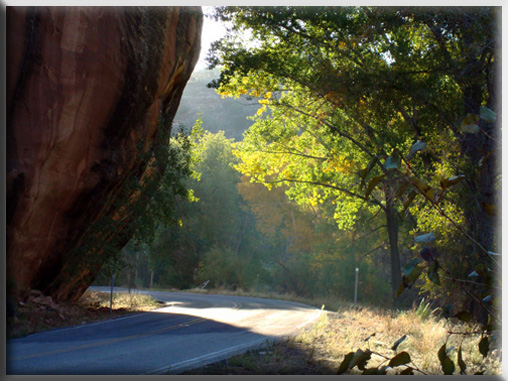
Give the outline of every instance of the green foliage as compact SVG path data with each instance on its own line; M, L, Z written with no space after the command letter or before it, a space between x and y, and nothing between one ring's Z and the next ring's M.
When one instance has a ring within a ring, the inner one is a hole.
M467 311L460 311L454 315L454 317L462 321L467 323L471 322L471 314Z
M265 248L261 244L260 235L254 226L256 222L238 192L237 185L240 180L240 175L232 166L237 159L232 155L233 140L226 138L223 132L214 134L204 130L202 121L198 119L189 136L189 148L190 152L189 165L190 175L185 184L191 197L180 197L175 199L175 223L167 226L159 225L155 231L155 238L146 250L148 261L146 269L154 284L163 287L189 288L201 283L207 271L211 270L210 263L212 253L223 254L232 261L238 257L235 279L228 277L220 282L221 286L230 287L240 284L244 287L251 287L257 281L256 274L261 274L264 280L266 271L261 264ZM221 266L214 267L219 271ZM232 252L234 256L226 256Z
M352 359L354 355L354 352L348 352L350 353L346 354L344 359L339 366L337 373L339 375L344 373L351 368L350 365Z
M277 280L274 286L283 292L289 292L307 296L329 295L352 300L354 292L355 268L360 267L360 300L378 304L389 302L389 285L384 276L385 270L377 252L370 253L369 245L379 239L378 229L369 234L370 224L356 226L354 231L342 232L337 230L330 218L317 210L312 211L288 199L284 187L268 189L259 183L249 181L249 177L244 177L238 187L242 196L256 216L258 229L273 243L279 242L265 262L269 267L273 278ZM357 260L365 253L367 254L362 261Z
M486 281L474 287L460 280L480 263L493 267L489 252L494 245L493 222L497 178L492 160L496 119L492 65L498 60L492 45L496 42L494 8L437 11L432 8L403 8L388 12L384 8L362 7L217 7L217 18L231 22L231 34L215 44L210 63L224 65L216 85L221 94L233 96L247 94L262 97L262 107L238 151L240 171L269 188L285 185L287 196L303 207L332 215L340 229L347 230L357 225L359 216L383 210L386 215L392 265L392 283L396 281L399 226L406 228L405 235L420 235L411 250L419 250L425 262L413 261L409 256L398 294L415 285L434 296L444 289L440 297L443 301L465 296L490 316L491 282ZM454 362L447 356L445 343L438 354L444 374L454 373ZM243 30L250 31L255 44L237 43ZM355 354L349 354L341 365L342 372L353 367ZM394 210L403 213L412 223L393 222ZM437 233L430 240L420 233L429 231ZM484 166L488 156L491 167ZM429 246L421 249L422 242Z
M346 355L338 370L337 374L341 374L355 367L358 367L358 369L365 371L365 367L371 357L372 352L369 350L364 351L360 349L355 352L351 352Z
M418 278L423 270L423 266L418 266L421 260L418 259L413 259L405 267L401 285L399 287L397 294L397 296L400 296L406 287L407 289L411 288Z
M438 308L432 309L431 304L430 302L426 302L425 298L422 298L422 299L419 304L415 311L415 313L420 319L424 321L430 318L433 314L437 312Z
M361 229L352 237L355 245L351 245L350 232L339 233L326 215L303 209L288 199L283 189L269 191L265 186L260 188L245 179L231 166L239 161L232 153L235 144L222 133L213 134L204 130L199 121L190 134L191 159L190 166L192 173L187 182L187 187L192 190L193 198L176 198L175 203L175 223L167 226L159 225L155 232L155 238L149 245L132 242L122 256L117 257L129 265L117 277L116 282L136 284L134 269L138 268L137 283L146 287L150 286L187 288L211 279L214 284L229 288L237 287L263 289L269 288L305 296L335 295L349 299L353 299L355 266L360 268L360 300L386 304L389 286L384 277L384 268L376 253L366 255L368 262L358 263L354 253L369 252L367 243L379 239L379 234L366 234ZM228 262L234 263L234 272L227 271L228 276L220 276L220 271L229 267ZM367 223L362 229L370 229ZM364 234L367 238L359 239Z
M482 106L483 107L480 107L479 117L489 123L493 123L497 120L496 119L497 116L495 112L486 107Z
M263 117L261 108L256 122L249 130L239 151L242 163L238 166L239 170L270 188L281 184L290 185L287 194L300 204L315 207L328 202L336 205L334 215L340 229L351 229L364 201L380 206L390 216L393 212L392 185L400 190L405 181L403 177L385 176L385 172L399 171L402 167L402 152L408 152L405 160L415 159L415 169L424 164L416 154L427 149L421 130L428 136L438 133L436 115L428 112L427 104L438 99L449 106L450 115L459 110L458 106L449 103L457 89L455 83L440 78L436 52L428 49L431 38L426 34L427 20L410 19L402 12L390 18L385 13L373 8L321 8L315 13L292 7L261 8L253 7L218 7L218 17L232 22L234 32L250 29L255 37L264 39L253 45L235 45L235 33L217 43L219 55L214 58L214 65L220 62L224 65L219 82L219 91L225 95L251 94L265 97L260 103L272 112L269 117ZM397 223L388 224L391 252L392 270L397 272ZM435 193L430 185L416 177L411 183L427 200L434 201ZM421 119L415 135L415 119L409 114L411 107L415 118L416 110L425 117ZM404 209L408 208L418 193L412 193L404 203ZM362 187L368 184L365 190L357 189L359 173ZM401 277L394 272L392 284ZM421 58L431 53L433 61ZM388 44L389 36L395 39L393 44ZM408 144L414 136L417 143ZM293 48L305 46L304 50Z
M438 353L438 357L441 364L441 367L444 375L449 375L453 374L455 370L455 366L454 363L447 354L446 347L446 343L439 349Z
M390 359L370 350L364 351L360 349L355 352L351 352L345 355L344 359L339 366L337 374L342 374L349 370L353 369L355 367L362 371L361 375L387 375L387 368L394 368L404 366L406 367L397 374L402 375L413 374L413 368L407 365L411 360L410 355L404 351L397 354ZM366 368L366 367L373 353L379 356L385 357L388 362L388 366L384 366L380 365L374 368Z
M222 66L218 80L213 82L219 93L239 101L254 100L256 112L241 142L235 143L222 132L205 132L199 121L186 144L192 156L188 160L192 175L186 185L193 190L192 203L182 198L174 202L179 217L171 231L141 221L148 232L139 237L157 237L150 249L150 264L160 282L182 285L209 279L224 287L251 287L259 278L278 290L302 295L337 294L351 298L355 267L360 269L361 299L387 303L390 273L393 294L402 298L405 290L415 289L440 305L456 303L456 309L476 311L474 318L497 320L490 303L497 303L492 273L499 271L491 253L497 250L492 224L499 198L500 177L495 173L497 107L494 94L497 57L495 51L494 8L435 9L414 7L389 10L373 7L217 7L216 18L231 22L230 34L215 44L210 59L211 66ZM339 374L356 367L366 374L386 374L388 367L366 368L373 352L360 350L347 354L339 369ZM422 373L411 361L410 353L402 352L385 360L401 374ZM455 373L455 365L444 342L437 357L445 374ZM490 344L486 335L479 342L480 355L488 354ZM430 315L429 302L417 308L422 318ZM466 368L460 349L456 360L462 374ZM454 316L466 323L472 316L462 311ZM405 335L393 345L394 352L404 339ZM474 270L475 280L463 279ZM246 30L252 38L242 37Z
M410 355L406 352L405 353L404 351L399 353L391 359L388 366L393 368L394 367L405 365L411 361Z
M238 257L232 249L222 248L217 246L212 248L203 255L203 269L201 281L210 280L213 286L220 288L237 287L242 277L241 273L242 269L242 266Z
M389 170L392 169L399 169L401 166L401 159L399 150L395 148L390 155L386 160L384 164L385 169Z
M440 284L440 279L437 271L439 266L437 260L431 261L428 267L428 272L427 274L429 279L435 284L439 286Z
M479 348L479 352L484 356L482 357L486 357L489 351L489 338L487 337L482 337L482 338L479 343L478 348Z
M394 343L391 348L394 351L396 351L398 347L407 337L407 335L403 335L401 338L394 342Z
M136 160L134 165L137 170L136 174L125 179L119 195L113 201L105 205L106 212L88 228L85 239L75 250L86 252L87 265L93 267L100 266L103 274L108 278L126 268L128 264L120 250L132 239L137 246L150 242L154 239L156 230L159 225L170 225L176 222L175 213L175 200L180 197L187 197L187 190L185 186L185 180L190 174L190 148L188 138L182 130L170 137L171 129L166 115L160 115L157 134L154 141L148 145L143 141L137 142Z

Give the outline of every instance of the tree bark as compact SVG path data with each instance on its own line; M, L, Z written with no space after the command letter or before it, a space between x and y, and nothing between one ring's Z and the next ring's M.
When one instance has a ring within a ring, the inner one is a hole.
M399 286L402 280L400 259L398 247L398 231L399 227L398 222L398 218L395 210L392 201L387 199L385 211L389 241L390 251L391 277L391 281L393 296L394 300L395 300Z

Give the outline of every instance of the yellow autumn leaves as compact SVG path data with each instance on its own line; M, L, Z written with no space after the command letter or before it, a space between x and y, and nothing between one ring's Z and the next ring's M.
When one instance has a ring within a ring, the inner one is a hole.
M322 168L322 172L327 173L334 172L339 172L345 174L351 173L356 170L356 165L354 161L348 159L342 155L338 155L340 156L335 156L330 159L326 161Z
M233 78L226 84L222 84L218 92L223 98L228 97L232 97L237 98L244 95L257 98L262 97L269 100L272 96L272 92L270 91L275 85L267 78L261 78L258 76L252 75L248 75L240 78Z
M257 110L257 114L258 116L265 112L269 103L269 99L271 98L272 94L271 92L266 92L263 96L264 99L262 99L258 100L258 104L259 103L263 106Z

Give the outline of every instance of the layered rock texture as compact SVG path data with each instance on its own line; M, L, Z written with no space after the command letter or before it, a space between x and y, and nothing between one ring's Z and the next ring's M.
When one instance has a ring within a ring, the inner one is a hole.
M142 173L145 169L139 159L141 141L145 152L157 137L158 121L162 112L171 119L176 112L185 85L199 57L202 17L200 7L82 7L7 7L7 274L9 291L16 294L29 289L37 289L57 300L75 300L86 290L100 268L100 263L90 266L72 250L86 239L86 229L106 213L115 213L111 206L129 176ZM126 220L130 216L118 216Z

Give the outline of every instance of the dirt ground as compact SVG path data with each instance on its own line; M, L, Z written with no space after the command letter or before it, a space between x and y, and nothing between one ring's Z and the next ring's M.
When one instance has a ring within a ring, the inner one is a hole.
M8 302L7 331L6 338L15 338L56 328L83 324L110 319L145 310L154 309L162 305L150 298L140 300L138 295L134 296L115 296L112 310L110 313L108 293L86 292L77 303L56 302L49 296L44 296L39 290L32 290L16 303Z

